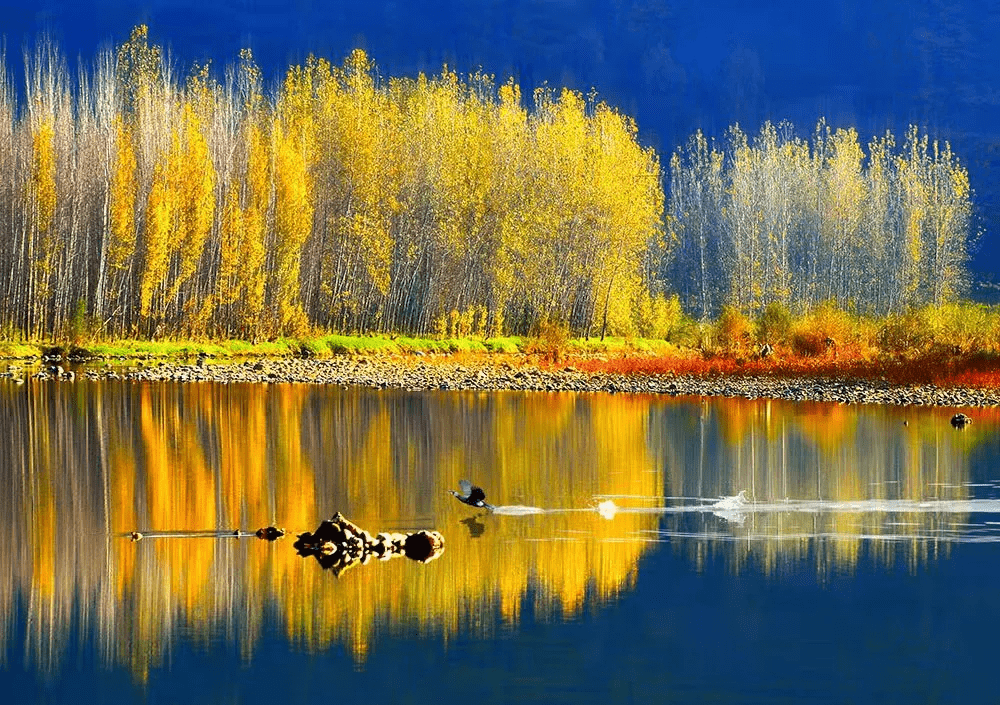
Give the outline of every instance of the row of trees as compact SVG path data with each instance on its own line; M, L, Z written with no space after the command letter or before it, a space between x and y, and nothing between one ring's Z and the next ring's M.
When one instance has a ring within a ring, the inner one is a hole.
M357 50L339 67L319 58L291 67L280 86L268 92L248 50L220 81L202 66L182 80L140 26L127 42L72 76L56 47L44 41L25 61L26 86L22 104L4 69L0 76L0 326L35 337L52 334L85 319L110 335L214 334L252 337L300 332L313 325L343 330L432 332L455 311L474 315L485 333L526 332L543 319L563 322L580 331L634 327L635 311L651 311L660 289L654 277L662 235L663 194L658 156L638 144L635 123L605 104L570 91L537 90L529 112L514 81L498 86L482 73L462 78L446 69L436 77L381 80L368 56Z
M754 139L733 126L720 148L698 132L672 158L666 223L661 171L656 153L639 145L634 122L605 104L571 91L537 90L529 111L515 82L498 85L484 74L382 80L367 55L355 50L340 67L315 58L290 69L281 84L269 92L248 50L220 81L201 66L182 79L140 26L127 42L72 75L54 45L43 42L26 58L23 98L0 65L0 319L5 331L39 337L87 324L108 335L210 334L251 338L304 332L310 326L347 331L435 332L459 320L480 334L526 333L545 321L567 324L575 333L619 332L661 336L679 304L664 295L676 291L686 312L705 319L729 304L749 314L775 302L802 309L831 299L879 314L952 299L965 288L971 212L969 176L952 152L910 127L899 149L892 134L871 140L865 153L854 130L833 130L821 120L810 140L797 138L791 125L766 123Z
M821 119L810 140L796 138L791 125L766 123L752 140L736 126L729 129L724 144L718 147L699 132L673 154L667 222L675 248L661 263L660 274L675 287L686 310L705 318L727 304L746 312L759 311L773 301L795 308L808 308L830 299L872 313L897 312L927 303L940 304L957 297L967 286L966 264L970 242L971 194L968 174L946 143L932 142L911 125L899 150L891 132L870 141L866 154L854 129L833 130Z

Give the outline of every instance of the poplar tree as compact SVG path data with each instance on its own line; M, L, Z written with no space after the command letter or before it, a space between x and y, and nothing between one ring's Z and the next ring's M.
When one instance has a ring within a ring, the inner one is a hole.
M898 152L891 132L869 142L866 154L854 129L833 129L820 119L809 142L796 138L791 125L765 123L752 141L735 125L727 134L725 149L715 149L699 132L671 158L671 188L667 221L674 244L673 259L661 263L661 273L678 291L686 308L705 318L728 304L745 313L757 313L773 301L803 310L831 301L876 314L896 313L929 303L942 306L966 291L972 196L967 172L946 142L942 146L911 125Z

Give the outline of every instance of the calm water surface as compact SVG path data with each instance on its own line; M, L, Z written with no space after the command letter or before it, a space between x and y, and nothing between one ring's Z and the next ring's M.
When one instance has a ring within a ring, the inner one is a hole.
M0 701L16 703L210 703L447 702L936 703L996 702L995 642L1000 630L1000 413L981 409L967 431L952 430L947 410L599 395L507 393L415 393L284 385L2 384L0 388L0 523ZM437 528L446 538L446 553L427 565L400 559L357 566L338 578L295 554L290 537L271 543L231 534L277 524L293 533L311 529L338 510L371 531ZM484 487L498 511L490 515L458 503L446 492L466 476ZM126 537L134 529L147 537L135 544Z

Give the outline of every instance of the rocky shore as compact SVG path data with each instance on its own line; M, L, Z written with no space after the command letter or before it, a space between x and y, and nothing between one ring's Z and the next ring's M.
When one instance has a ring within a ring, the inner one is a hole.
M859 380L749 376L709 377L664 375L640 376L582 372L569 365L554 369L489 360L479 363L456 362L445 359L427 361L420 357L345 357L326 359L285 359L238 362L217 362L203 359L194 364L157 363L118 371L85 370L82 379L120 378L133 381L216 382L227 384L244 383L298 383L369 387L378 389L433 390L515 390L549 392L565 391L644 394L675 396L715 396L753 399L766 398L800 401L823 401L855 404L931 405L953 407L976 407L1000 405L1000 390L968 388L943 388L930 385L902 386Z

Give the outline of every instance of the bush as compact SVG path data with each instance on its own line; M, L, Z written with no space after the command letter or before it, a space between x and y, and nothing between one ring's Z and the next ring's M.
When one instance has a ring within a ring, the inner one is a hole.
M738 352L747 349L751 342L751 325L747 316L734 307L725 306L715 326L714 337L716 344L729 352Z
M991 327L988 307L969 303L957 303L929 309L928 314L934 321L934 341L938 344L956 351L980 349L987 345Z
M1000 318L990 307L968 303L956 303L937 306L925 306L902 315L890 316L878 328L876 343L880 350L890 353L901 353L905 352L924 353L933 351L958 353L956 352L995 349L1000 329Z
M817 356L831 351L836 354L838 346L848 342L857 342L860 337L860 328L848 313L836 307L835 302L827 302L815 308L800 321L793 324L791 335L792 347L796 354L808 356Z
M73 314L68 324L68 337L72 345L79 345L90 337L92 333L91 328L91 322L88 318L86 301L80 298L75 306Z
M927 347L933 338L932 333L920 315L915 313L911 313L904 315L889 316L879 328L876 335L876 345L880 350L890 353L901 353L911 351L922 351Z
M538 325L537 334L528 346L527 352L543 354L548 359L554 362L559 362L564 355L569 342L569 329L564 323L547 320L541 321Z
M757 335L760 342L774 344L787 344L790 338L793 324L792 315L784 303L773 301L767 305L757 321Z
M492 353L503 353L514 354L519 352L519 344L520 342L518 338L508 337L505 338L497 337L485 339L484 344L487 350Z
M678 322L670 332L667 341L681 347L696 348L704 346L705 342L710 336L709 326L686 316L682 315Z
M649 339L668 339L676 328L681 324L683 314L679 298L676 294L668 298L664 294L650 295L643 290L636 305L635 316L635 326L640 336Z
M792 334L792 346L793 350L797 355L814 357L825 353L836 346L836 340L830 337L814 331L800 330Z

